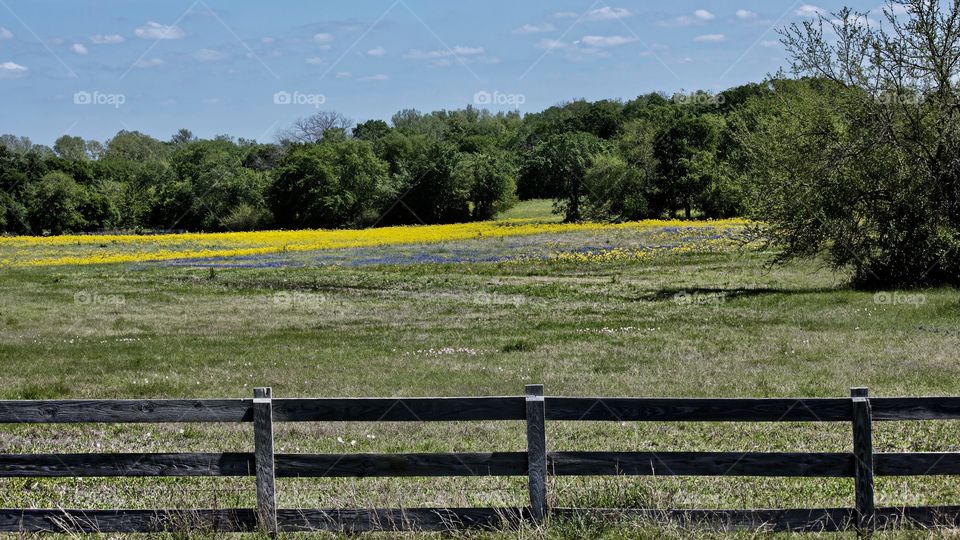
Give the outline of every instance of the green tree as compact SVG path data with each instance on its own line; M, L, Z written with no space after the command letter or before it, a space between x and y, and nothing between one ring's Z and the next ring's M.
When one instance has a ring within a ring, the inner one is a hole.
M491 219L497 214L507 209L515 203L515 187L516 167L502 154L463 154L454 171L455 183L469 188L469 198L472 205L471 217L475 220L486 220Z
M267 198L277 224L286 228L332 228L361 226L376 221L384 201L396 194L389 179L387 165L375 155L369 143L355 139L326 137L318 144L295 145L279 163Z
M170 142L175 146L180 146L196 140L195 136L193 134L190 130L185 128L181 128L171 137Z
M45 175L37 182L32 183L26 188L25 197L28 220L33 231L47 231L53 234L83 230L87 225L82 210L88 202L87 194L83 187L67 174L59 171L54 171Z
M581 219L580 205L585 195L584 179L595 155L607 152L608 148L604 142L592 134L583 132L575 132L552 135L537 143L533 150L526 155L521 166L520 181L520 197L547 194L556 199L556 210L564 214L567 221L577 221Z
M127 159L140 162L158 160L166 158L166 152L161 142L149 136L136 131L128 131L124 130L117 133L107 144L103 157L117 159Z
M243 167L244 150L227 137L219 137L213 140L194 141L182 144L171 157L171 166L179 182L161 187L154 216L167 226L197 230L227 229L229 222L247 221L229 217L241 206L247 206L259 211L263 224L268 221L264 194L267 184L266 174Z
M768 233L782 250L781 258L813 256L825 251L834 267L852 269L856 285L876 287L907 286L960 282L960 95L956 83L960 75L960 3L931 0L893 0L885 10L884 28L870 23L866 15L847 10L787 29L782 33L794 73L817 78L804 84L781 84L774 103L759 108L744 139L751 158L757 216L769 223Z
M63 135L54 142L54 150L58 156L64 159L72 161L84 161L88 159L86 144L82 138L77 136Z
M602 154L593 157L592 163L586 172L583 208L584 217L597 221L623 221L641 219L649 217L649 204L647 200L647 185L642 169L631 165L620 156Z
M352 129L352 134L355 138L367 141L373 143L381 139L389 133L391 128L384 120L369 120L368 121L358 124Z
M658 166L658 175L657 182L660 194L658 198L652 202L655 213L665 211L671 215L680 207L687 218L691 217L695 201L710 179L703 175L704 168L697 169L693 166L699 160L705 159L701 154L716 151L718 132L717 123L706 116L697 116L686 114L677 118L670 126L658 133L653 142L653 150Z
M401 221L411 223L451 223L468 221L470 217L469 203L471 186L461 182L454 172L459 160L459 153L454 145L446 141L421 137L413 139L415 152L409 157L399 178L402 195L400 203L393 216Z

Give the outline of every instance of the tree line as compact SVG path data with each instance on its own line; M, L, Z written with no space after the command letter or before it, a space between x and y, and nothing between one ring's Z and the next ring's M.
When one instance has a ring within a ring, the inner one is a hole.
M322 112L299 120L269 144L223 136L203 141L184 128L165 141L134 131L122 131L103 143L65 134L51 148L14 135L0 135L0 230L10 234L53 234L107 230L250 230L266 228L321 228L362 227L377 224L444 223L489 219L520 199L553 198L566 219L622 220L677 215L715 217L738 215L744 211L743 195L727 164L736 149L726 119L751 98L770 92L768 85L754 84L715 95L702 92L669 96L655 92L632 100L571 101L534 114L494 113L473 107L424 113L414 110L399 111L389 123L378 119L355 123L335 112Z

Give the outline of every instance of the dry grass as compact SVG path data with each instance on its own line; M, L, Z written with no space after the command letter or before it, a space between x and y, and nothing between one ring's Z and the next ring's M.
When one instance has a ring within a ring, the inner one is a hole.
M585 263L549 262L215 270L183 268L110 266L5 269L0 277L0 352L5 370L1 398L247 397L255 386L272 386L276 397L316 396L517 395L527 383L542 382L551 395L729 396L845 396L851 386L868 385L874 395L960 394L960 296L955 290L925 290L923 305L876 304L874 294L845 289L844 278L811 264L768 269L765 254L747 253L670 255L653 260ZM842 480L648 478L566 479L551 482L551 502L559 506L757 507L851 506L853 482ZM842 425L617 424L554 423L548 426L549 447L558 450L781 450L842 451L850 448L849 429ZM0 507L252 507L253 489L250 479L66 479L60 480L0 479ZM278 452L520 451L525 446L521 422L443 424L296 424L277 428ZM488 506L524 504L524 479L478 479L280 480L279 496L282 507ZM250 426L25 426L0 428L0 452L248 451L253 447ZM489 538L713 538L716 534L648 523L584 523L462 536ZM879 424L876 435L877 450L956 450L960 443L956 422ZM957 482L942 478L882 479L877 486L879 504L947 504L960 501ZM941 537L946 531L895 534L911 538Z

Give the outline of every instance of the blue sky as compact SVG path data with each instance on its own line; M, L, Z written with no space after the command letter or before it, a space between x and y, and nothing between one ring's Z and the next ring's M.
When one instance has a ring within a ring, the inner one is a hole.
M775 0L573 1L488 0L442 1L408 0L299 1L201 0L130 1L0 0L0 133L17 133L48 145L63 133L104 140L123 128L139 130L164 139L183 126L204 138L224 133L269 142L278 129L319 109L337 110L354 119L388 118L401 107L428 110L460 107L477 102L490 108L535 111L571 98L631 98L650 91L718 90L764 77L784 65L783 52L773 28L804 19L819 10L836 10L841 4ZM846 4L861 10L877 9L882 1L851 0Z

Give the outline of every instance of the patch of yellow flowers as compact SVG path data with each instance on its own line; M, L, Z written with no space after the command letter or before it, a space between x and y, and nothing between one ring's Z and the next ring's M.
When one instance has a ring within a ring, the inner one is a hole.
M442 225L385 227L356 230L311 230L214 233L192 233L161 235L69 235L45 237L13 236L0 238L0 266L43 266L107 264L218 257L229 257L401 244L414 244L501 237L601 230L627 230L648 231L667 227L733 229L744 227L749 222L738 219L707 221L649 220L614 224L594 223L545 223L522 219Z

